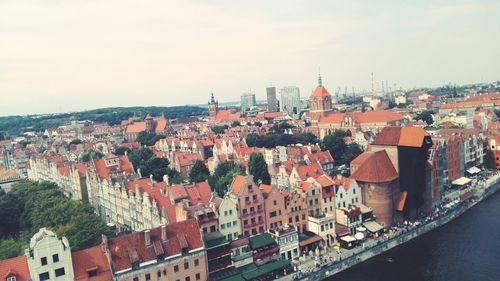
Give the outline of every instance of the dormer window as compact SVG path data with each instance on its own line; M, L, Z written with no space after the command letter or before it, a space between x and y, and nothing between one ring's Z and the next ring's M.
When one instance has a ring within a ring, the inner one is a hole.
M6 281L16 281L16 277L14 276L11 276L7 277Z

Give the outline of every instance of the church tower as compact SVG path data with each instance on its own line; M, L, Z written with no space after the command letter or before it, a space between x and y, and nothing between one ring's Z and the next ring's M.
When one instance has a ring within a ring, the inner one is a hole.
M324 115L332 110L332 100L331 96L327 90L322 84L322 79L320 74L318 80L318 85L311 95L309 99L310 107L311 118L315 119L320 117Z
M153 117L149 114L148 114L145 119L146 127L146 131L151 132L155 131L154 130L154 122Z
M211 97L208 103L208 108L209 116L210 118L214 118L217 114L218 110L218 101L215 100L213 92L211 93Z

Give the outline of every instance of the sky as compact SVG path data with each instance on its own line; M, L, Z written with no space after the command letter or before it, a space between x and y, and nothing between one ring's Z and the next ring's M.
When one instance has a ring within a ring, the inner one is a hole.
M391 87L410 88L500 80L500 1L423 0L419 1L383 0L372 1L296 0L273 1L201 0L196 1L144 0L140 1L118 0L0 0L0 115L70 112L103 107L147 105L166 106L206 103L212 90L220 102L237 101L243 92L253 91L259 99L265 99L265 87L299 86L303 97L308 97L317 84L317 75L321 72L324 86L332 93L339 89L359 92L371 89L371 73L374 73L375 86L386 79Z

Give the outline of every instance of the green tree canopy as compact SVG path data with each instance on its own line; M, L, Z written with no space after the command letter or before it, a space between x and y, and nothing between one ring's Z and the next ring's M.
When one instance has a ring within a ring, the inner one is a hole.
M100 243L102 234L110 235L111 233L104 223L99 219L94 210L89 204L72 200L63 195L59 188L56 184L47 182L37 183L26 181L14 185L10 193L11 200L17 202L18 208L17 215L14 211L11 216L18 220L17 224L19 227L17 233L11 233L9 238L0 239L0 257L5 258L15 256L22 254L22 249L27 246L32 235L38 231L41 227L46 227L56 232L59 237L66 236L73 251L96 245ZM6 218L2 216L2 221Z
M432 115L434 113L431 111L424 110L416 115L415 120L421 120L425 121L428 125L430 125L434 123L434 119Z
M79 139L75 139L73 140L68 144L72 145L76 145L84 143L83 142L83 141Z
M278 133L272 133L262 136L261 135L249 134L246 139L246 142L249 147L257 147L274 148L278 146L287 146L293 144L304 144L317 143L318 141L317 137L311 133L303 133L288 135L290 134Z
M216 134L224 134L226 129L230 128L229 127L228 125L224 125L222 126L215 126L211 128L212 132L214 132Z
M232 181L235 174L244 175L245 171L240 166L235 163L231 161L222 161L216 168L213 175L208 177L208 181L213 191L216 191L218 195L222 197L227 191Z
M259 153L254 152L250 155L249 166L249 172L253 177L254 182L258 184L260 184L259 183L270 184L271 180L268 170L267 164L265 161L263 156Z
M130 150L129 148L124 146L121 146L116 149L115 148L114 154L119 155L124 155L126 152L127 154L131 152L131 148Z
M83 152L80 156L80 160L83 162L89 162L91 158L92 159L99 159L103 157L104 156L101 152L92 150L91 150Z
M199 160L197 160L191 170L189 174L189 179L190 177L191 182L195 183L205 181L210 175L208 168L205 165L203 161Z
M151 146L155 144L158 140L165 138L165 136L163 135L158 135L154 133L150 132L142 131L144 132L140 132L137 136L136 141L142 144L142 145Z

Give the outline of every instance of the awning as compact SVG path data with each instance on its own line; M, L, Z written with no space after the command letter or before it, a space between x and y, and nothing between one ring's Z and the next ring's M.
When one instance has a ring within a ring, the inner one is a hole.
M323 240L321 236L314 236L312 237L307 239L299 242L299 247L304 247L311 244L316 243L322 240Z
M381 225L374 221L368 221L370 222L366 222L363 224L370 232L375 233L383 229L383 227Z
M458 179L457 179L452 182L452 185L456 185L461 186L465 185L471 182L472 180L466 177L462 177Z
M349 243L357 241L357 239L349 235L345 236L344 236L339 239L343 241Z
M469 174L474 175L482 171L481 170L481 169L478 168L474 166L474 167L469 168L467 171Z

